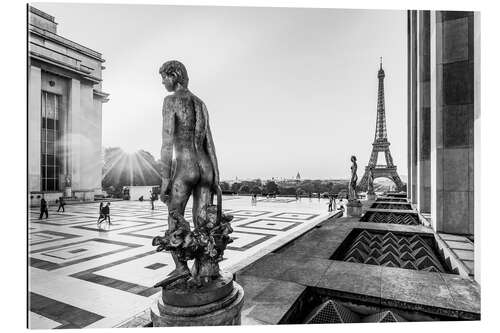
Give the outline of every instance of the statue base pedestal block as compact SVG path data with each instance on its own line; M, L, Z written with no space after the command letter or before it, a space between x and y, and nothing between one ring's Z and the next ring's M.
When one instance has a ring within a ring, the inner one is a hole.
M228 281L226 274L212 284L199 289L187 290L181 288L163 289L162 295L156 303L151 306L151 317L154 327L191 326L216 326L241 325L241 311L244 299L244 292L242 287L237 283L232 280L232 276Z
M367 200L371 201L375 201L377 197L375 193L367 193L366 198L367 196Z
M362 214L362 205L360 201L356 199L357 200L349 200L349 201L346 206L347 207L346 216L349 217L360 217Z
M64 197L67 197L68 198L72 196L72 192L71 187L65 187L64 192Z

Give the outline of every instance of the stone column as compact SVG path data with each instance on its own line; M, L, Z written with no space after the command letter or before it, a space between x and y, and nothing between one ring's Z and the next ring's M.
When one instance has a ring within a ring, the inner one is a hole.
M430 162L430 151L431 147L430 136L430 44L430 11L418 11L418 22L419 26L418 35L418 41L417 98L417 131L418 135L417 140L417 150L418 162L417 175L418 182L417 187L418 199L418 210L422 213L430 213L430 203L431 187Z
M28 168L29 180L28 187L29 191L41 191L41 68L30 66L29 71L28 86L29 84L28 95Z
M480 147L480 117L481 113L480 106L480 38L480 12L475 12L473 17L474 21L473 26L474 32L473 36L474 40L474 147L474 159L473 168L474 172L473 179L473 205L474 209L473 216L473 222L476 221L473 225L474 236L475 244L481 244L480 237L480 199L480 158L481 154ZM474 279L481 285L480 266L480 261L481 255L479 246L474 246Z
M102 192L102 171L103 167L102 148L102 110L103 98L97 98L94 94L94 106L96 114L96 127L97 125L95 141L96 139L95 150L96 157L97 171L96 182L94 186L95 192L101 194Z
M436 12L436 53L432 56L436 57L436 99L434 116L436 133L435 152L432 163L436 164L435 174L436 180L436 192L434 196L436 211L436 230L439 232L461 234L473 234L474 230L474 80L474 12Z
M433 230L437 230L437 218L438 220L437 211L437 165L437 128L436 101L437 95L436 91L437 79L436 63L437 59L436 53L437 37L438 32L436 26L436 11L431 11L430 18L430 109L431 127L430 131L431 147L431 152L430 156L431 164L431 175L430 179L431 183L431 191L430 195L431 199L431 221Z
M70 86L68 112L69 142L69 152L68 156L69 168L71 176L71 186L73 190L79 189L81 185L80 178L80 163L81 137L80 128L82 119L81 119L80 96L80 81L75 79L71 79Z
M417 11L408 11L409 29L408 33L409 45L409 55L408 53L409 71L408 75L409 86L408 88L409 92L408 97L409 105L408 116L409 138L408 153L410 157L408 163L409 181L407 189L412 204L418 204L418 196L417 192L418 186L417 159L418 161L417 132L417 54L418 47L417 43L418 39L417 36L418 28Z
M79 171L80 177L78 189L85 190L85 200L90 199L94 196L87 192L93 190L95 186L96 170L98 167L95 156L94 151L101 148L96 147L96 137L98 134L96 131L96 112L94 108L93 92L92 85L88 83L80 83L80 117L83 118L80 124L78 135L79 139L79 146L80 162Z

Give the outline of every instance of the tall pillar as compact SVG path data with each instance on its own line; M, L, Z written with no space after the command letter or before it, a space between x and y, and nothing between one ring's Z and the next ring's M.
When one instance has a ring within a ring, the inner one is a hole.
M430 95L430 11L418 11L418 43L417 94L417 123L418 169L417 171L418 175L418 187L417 191L418 195L418 210L422 213L430 213L431 176L430 173Z
M412 51L412 47L411 32L412 31L411 22L412 11L407 10L407 191L407 198L411 200L411 185L413 181L412 177L411 168L411 135L412 131L411 126L411 87L412 87L411 72L412 65L410 56Z
M474 234L474 95L474 12L443 12L437 11L436 16L436 39L435 52L433 56L436 60L436 80L435 127L436 134L435 153L433 161L436 165L435 173L436 181L436 192L434 196L436 211L436 230L439 232L461 234Z
M474 174L473 179L474 183L473 188L473 205L474 209L473 216L473 227L475 244L481 244L480 239L480 198L480 158L481 154L480 147L480 83L480 12L475 12L473 17L474 21L473 26L474 32L473 36L474 42L474 144L473 148L474 160L473 166ZM474 248L474 279L481 285L480 272L480 260L481 256L480 251L480 247L475 245Z
M80 97L80 81L75 79L71 79L70 85L68 113L69 119L68 124L70 136L69 141L69 152L68 156L69 168L71 171L71 185L72 189L80 189L81 185L80 165L81 159L80 155L81 149L81 132L80 128L82 120L81 118Z
M431 170L430 169L431 175L430 179L431 183L431 191L430 195L431 203L431 220L433 229L437 230L438 211L437 206L437 161L437 118L436 105L437 91L436 87L437 83L437 69L436 62L437 58L436 54L437 38L438 30L436 24L436 11L431 11L430 16L430 126L431 154L430 152ZM442 213L439 218L442 219ZM441 128L441 124L439 124L439 128Z
M28 94L28 156L28 175L29 173L28 187L29 191L41 191L41 109L41 69L37 67L31 66L29 68L28 83L29 87Z
M409 11L409 20L410 30L409 28L410 51L408 55L409 63L409 82L410 80L408 99L410 100L408 114L409 138L409 153L410 157L409 164L409 179L411 179L408 190L410 194L411 201L414 205L418 203L418 197L417 192L418 186L417 159L418 161L417 138L417 60L417 52L418 48L417 41L418 40L417 36L418 28L417 11Z

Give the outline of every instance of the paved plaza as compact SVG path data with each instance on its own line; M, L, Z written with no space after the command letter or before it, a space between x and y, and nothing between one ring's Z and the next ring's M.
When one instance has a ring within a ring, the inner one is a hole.
M30 209L29 230L29 291L30 301L29 328L59 328L114 327L145 310L156 300L161 289L152 286L163 278L174 268L170 255L165 252L157 252L151 244L153 236L161 235L166 230L167 210L165 205L157 202L155 210L151 210L150 202L119 201L111 203L111 227L102 222L101 228L97 228L98 203L67 205L64 213L57 213L54 206L49 208L49 219L38 220L38 208ZM250 197L224 196L223 201L224 211L234 216L233 222L234 232L231 236L235 240L227 248L221 268L235 272L309 230L333 214L327 212L327 199L314 199L302 198L299 202L292 198L261 199L252 207ZM191 219L190 202L185 217Z

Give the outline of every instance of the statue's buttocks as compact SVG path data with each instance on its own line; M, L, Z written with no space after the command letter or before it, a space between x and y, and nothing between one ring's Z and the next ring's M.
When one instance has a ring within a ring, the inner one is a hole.
M166 102L167 112L174 112L173 120L175 124L173 147L176 155L176 165L173 177L174 180L182 178L183 181L191 184L195 184L201 182L205 184L212 184L214 180L213 174L214 174L212 163L204 145L206 133L205 124L206 120L203 112L204 106L202 101L187 90L178 95L174 94L166 97Z

